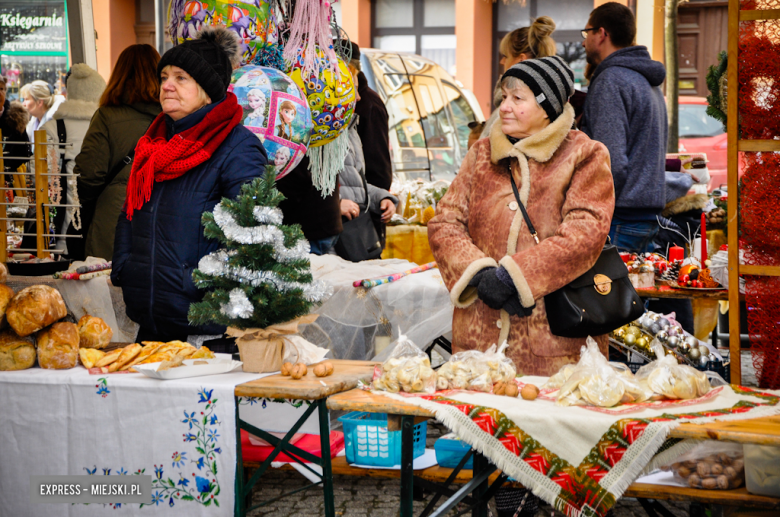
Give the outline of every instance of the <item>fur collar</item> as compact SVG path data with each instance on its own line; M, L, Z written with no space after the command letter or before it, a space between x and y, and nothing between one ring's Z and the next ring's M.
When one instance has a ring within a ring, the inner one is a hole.
M90 120L99 107L97 103L93 102L78 100L67 100L61 104L52 118L55 119L65 119Z
M691 211L692 210L701 210L708 204L708 196L705 194L694 194L692 195L686 195L674 200L667 204L662 213L662 216L669 217Z
M489 136L491 148L491 161L496 165L500 160L510 157L517 157L519 153L541 163L547 162L553 155L568 135L574 120L574 111L571 105L567 103L562 114L554 121L541 131L519 141L513 146L501 129L500 120L493 125Z

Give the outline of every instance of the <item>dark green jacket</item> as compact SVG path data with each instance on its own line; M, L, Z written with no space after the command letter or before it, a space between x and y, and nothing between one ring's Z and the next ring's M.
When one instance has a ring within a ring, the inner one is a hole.
M76 157L74 173L78 175L78 190L82 208L83 227L86 233L85 254L112 260L115 232L118 218L125 201L127 184L132 164L126 165L107 186L106 182L109 172L134 149L138 141L161 110L160 104L138 103L131 105L109 106L99 108L93 117L83 142L80 154Z

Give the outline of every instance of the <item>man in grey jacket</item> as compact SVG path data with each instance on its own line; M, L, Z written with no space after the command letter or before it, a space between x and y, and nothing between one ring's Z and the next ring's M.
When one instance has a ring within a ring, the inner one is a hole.
M623 251L641 252L652 251L652 241L659 228L656 217L665 207L665 159L668 129L664 97L659 87L664 81L666 72L662 64L651 59L646 47L633 45L636 34L636 22L629 7L610 1L593 10L583 34L587 61L594 69L585 102L582 130L593 139L604 143L609 151L614 182L616 203L610 233L611 242Z

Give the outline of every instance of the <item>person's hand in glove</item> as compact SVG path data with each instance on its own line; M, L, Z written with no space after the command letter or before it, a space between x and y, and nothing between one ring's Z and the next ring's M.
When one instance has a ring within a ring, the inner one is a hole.
M477 287L478 293L478 297L487 305L495 310L504 309L511 315L526 316L530 315L535 307L525 308L520 302L518 294L509 274L503 267L489 267L481 270L471 280L468 285L473 287Z

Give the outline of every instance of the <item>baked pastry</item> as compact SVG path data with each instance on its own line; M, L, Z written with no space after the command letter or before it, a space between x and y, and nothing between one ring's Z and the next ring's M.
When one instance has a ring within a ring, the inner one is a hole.
M88 369L91 368L107 354L101 350L90 348L79 348L79 357L83 366Z
M60 322L54 324L38 333L37 339L38 347L38 361L41 368L52 369L67 369L75 367L78 360L79 340L77 327L74 323Z
M15 334L12 330L10 329L0 332L0 371L6 371L21 370L29 368L34 365L36 358L36 353L34 343L34 339L30 337L26 338L21 338Z
M105 354L105 356L94 364L94 367L103 367L113 363L118 359L121 354L123 349L119 348Z
M101 349L106 347L110 342L113 335L113 331L110 326L105 323L101 318L92 316L86 314L78 321L78 328L80 340L80 348L96 348Z
M5 315L9 324L19 336L27 336L59 320L67 315L66 306L59 291L49 286L43 285L35 285L23 289L13 297L8 305Z
M188 359L212 359L216 357L213 352L205 346L201 346L198 350L188 357Z
M5 315L8 305L15 294L13 289L4 284L0 284L0 328L4 327L6 323Z
M165 344L161 342L146 342L147 343L143 348L139 354L130 362L121 367L120 371L128 370L135 365L140 363L156 352L160 348Z
M116 361L109 366L109 372L114 372L116 371L130 362L142 351L142 346L136 343L127 346L122 349L122 352Z
M4 284L7 280L8 275L9 275L7 267L5 263L0 263L0 282Z

